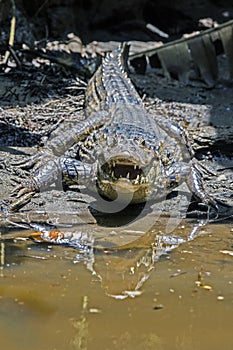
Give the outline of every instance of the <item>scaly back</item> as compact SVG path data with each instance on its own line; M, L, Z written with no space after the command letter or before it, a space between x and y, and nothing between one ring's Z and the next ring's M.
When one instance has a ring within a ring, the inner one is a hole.
M103 60L102 64L90 80L87 87L85 98L86 116L90 115L92 112L102 110L108 110L112 104L131 104L135 106L138 105L143 105L141 99L131 81L128 77L126 72L127 70L127 62L129 47L126 43L107 54Z

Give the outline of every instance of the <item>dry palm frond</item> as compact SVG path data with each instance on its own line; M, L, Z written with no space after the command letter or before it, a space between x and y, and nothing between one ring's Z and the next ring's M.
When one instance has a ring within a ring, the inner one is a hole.
M230 78L233 78L233 20L232 20L225 23L197 34L164 44L153 49L142 51L134 54L130 56L131 65L139 72L145 71L148 63L152 68L155 67L162 66L163 69L166 76L171 77L176 76L181 82L188 83L192 79L191 74L192 69L199 73L199 77L210 87L214 85L218 75L218 64L217 57L220 53L224 53L227 59L229 74Z

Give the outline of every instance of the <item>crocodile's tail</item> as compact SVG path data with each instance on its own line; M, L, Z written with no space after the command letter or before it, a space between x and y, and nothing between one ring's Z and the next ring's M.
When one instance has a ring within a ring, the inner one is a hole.
M138 105L142 103L141 99L131 81L128 77L128 67L127 62L129 49L129 45L125 43L123 44L111 52L109 52L103 60L102 64L90 80L88 84L85 97L86 107L86 114L89 115L94 111L107 110L112 104L123 103Z

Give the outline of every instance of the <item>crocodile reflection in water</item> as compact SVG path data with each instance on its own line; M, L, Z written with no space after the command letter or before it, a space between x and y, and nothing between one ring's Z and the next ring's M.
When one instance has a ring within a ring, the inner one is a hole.
M34 224L19 224L17 225L33 229L30 236L33 241L51 245L62 245L60 250L56 249L56 253L55 257L64 258L64 254L75 264L85 264L86 268L94 276L95 280L99 280L102 288L107 295L119 299L124 299L128 297L135 297L141 294L143 285L149 278L158 260L163 256L169 257L169 253L174 249L183 244L190 241L199 236L205 223L204 221L198 222L186 219L173 229L172 233L167 233L168 222L172 219L171 218L161 217L148 232L136 231L138 222L133 226L127 226L127 231L120 227L115 227L114 230L92 225L86 225L83 229L79 226L66 229L59 230L48 225ZM33 245L37 250L37 246L27 239L30 232L27 230L19 232L6 232L1 237L1 242L7 247L4 249L5 255L0 261L5 261L9 265L13 262L18 264L23 262L27 256L33 257ZM18 250L19 254L11 254L12 239L14 248ZM47 251L43 249L41 259L47 259ZM16 237L24 236L24 240L17 241ZM30 244L30 251L27 250ZM176 221L176 217L171 220Z
M156 223L152 230L142 235L138 234L138 239L128 243L110 248L104 248L103 245L107 243L102 234L103 243L101 240L100 235L93 230L89 232L74 231L60 231L56 230L52 231L44 227L44 232L33 233L32 238L37 242L45 242L66 245L78 249L78 252L73 259L73 263L84 263L93 276L98 278L104 291L107 295L117 299L122 299L139 296L142 292L142 287L149 277L156 263L161 256L166 255L181 244L192 240L200 233L200 229L203 225L203 222L195 223L186 220L185 225L182 223L170 234L165 234L167 222L167 218L161 218L160 222ZM40 226L34 225L35 230L36 226L41 229ZM120 236L120 230L116 233ZM108 239L110 240L109 234L107 234Z

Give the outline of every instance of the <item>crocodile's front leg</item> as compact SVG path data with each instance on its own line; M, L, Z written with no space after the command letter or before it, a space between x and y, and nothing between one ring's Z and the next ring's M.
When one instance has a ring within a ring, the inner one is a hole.
M61 125L56 131L52 138L42 150L34 155L25 163L21 164L21 168L30 168L34 167L32 175L29 179L23 182L13 190L12 194L17 196L18 199L9 206L9 210L13 211L17 210L29 202L31 197L37 192L47 187L57 179L59 180L59 176L62 174L61 157L66 151L76 143L84 139L94 130L99 128L107 122L110 117L106 111L94 112L90 117L82 121L77 122L77 124L70 129L64 130L64 126Z
M28 203L35 194L36 193L41 191L49 187L56 179L61 178L61 171L59 157L49 157L46 162L43 159L43 166L41 160L39 168L27 179L23 181L13 190L12 195L17 197L7 206L9 211L13 212L18 210Z
M67 150L75 144L84 139L94 130L99 128L107 122L110 118L107 112L103 111L99 112L94 112L91 116L84 120L79 121L74 125L61 124L56 131L51 134L51 137L41 151L38 152L34 155L27 161L22 163L17 164L23 169L30 169L34 167L34 170L44 166L45 163L50 159L56 156L58 157L63 155Z
M11 211L17 211L26 204L27 204L35 193L43 191L49 188L54 182L57 183L60 188L64 186L69 186L73 184L85 184L89 181L91 172L91 165L82 162L75 159L70 158L63 156L65 157L55 157L48 160L44 166L37 170L33 176L27 180L23 181L21 185L18 186L19 192L16 199L9 205L8 210Z
M210 195L206 193L203 183L200 171L198 169L195 158L193 159L189 165L189 169L188 169L186 178L187 180L187 184L190 190L198 201L211 207L217 212L218 212L218 205L216 199Z
M205 204L205 205L210 206L216 211L218 211L218 206L216 201L213 197L206 193L203 183L201 174L197 167L195 158L188 163L182 162L177 162L168 167L164 169L164 172L157 181L157 183L160 183L160 189L164 188L172 190L174 188L180 185L181 183L186 182L191 192L198 201Z
M166 133L168 135L172 138L170 139L175 139L178 143L182 150L183 154L183 156L186 156L188 160L189 158L194 156L194 152L190 143L189 138L187 133L178 123L167 120L167 119L157 115L156 118L156 122Z

